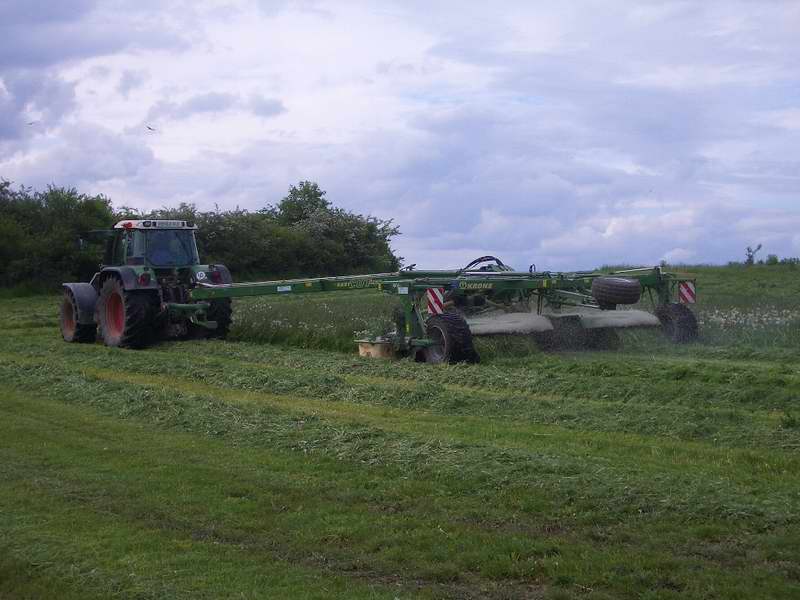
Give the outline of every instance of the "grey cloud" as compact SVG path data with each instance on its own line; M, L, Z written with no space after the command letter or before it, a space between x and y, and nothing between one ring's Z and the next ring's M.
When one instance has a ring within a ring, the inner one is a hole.
M127 98L130 92L131 91L141 86L146 81L147 77L145 73L141 71L136 71L127 69L123 71L116 89L123 97Z
M44 126L50 126L71 110L75 104L74 84L68 83L55 76L46 73L14 70L6 72L1 80L6 93L0 92L0 140L11 140L21 138L29 132L27 124L33 112L38 114L37 121L41 121Z
M639 257L669 252L682 232L679 225L658 219L659 210L643 215L628 207L643 194L676 199L700 215L691 227L704 232L691 241L698 254L718 261L742 242L710 234L721 226L719 211L706 211L707 207L724 205L733 188L736 197L754 202L763 196L768 204L796 202L800 184L778 150L782 143L763 148L757 157L738 159L735 168L749 175L737 175L730 160L708 158L703 152L710 143L764 140L763 130L748 124L752 111L786 103L785 83L780 76L767 82L700 81L686 90L632 82L631 75L638 62L651 68L661 49L669 60L696 60L704 55L714 68L738 67L748 61L766 61L772 70L788 63L746 47L732 47L730 38L708 40L696 34L688 43L674 44L675 27L684 27L683 21L666 28L661 24L646 31L614 39L614 26L596 28L608 39L605 45L588 40L587 51L573 50L563 53L509 52L497 49L489 39L478 46L460 37L432 49L434 55L493 69L496 106L504 107L516 127L511 131L503 119L486 115L457 120L426 117L415 124L430 135L436 148L433 161L421 167L410 165L409 173L420 173L420 181L457 182L448 189L473 216L460 216L448 230L461 231L474 226L478 194L505 215L553 214L566 232L542 250L584 255L591 251L578 241L591 238L599 259L614 260L624 251ZM452 206L431 186L417 190L419 198L427 198L426 221L411 228L412 235L435 235L431 224L444 222L443 206ZM597 223L637 223L637 231L650 224L648 235L633 232L625 243L586 222L593 217ZM570 149L582 151L589 149L630 157L630 167L571 157ZM769 233L765 226L764 235L780 242L784 251L791 252L789 231ZM517 166L503 173L497 157L517 158ZM608 60L617 53L622 58L628 45L640 49L625 61ZM460 146L471 142L484 150L485 158ZM563 185L549 186L547 172L557 174ZM699 51L703 45L718 48L719 55ZM457 236L444 237L445 243L464 244ZM510 195L499 185L504 179L515 192ZM481 181L469 181L469 173L481 174ZM532 238L531 248L549 239ZM743 209L734 213L738 219L748 211Z
M59 21L72 21L79 20L95 6L97 0L72 0L68 2L52 2L48 0L27 0L20 2L12 0L3 0L0 4L0 22L10 25L28 25Z
M7 93L0 92L0 140L6 153L22 148L9 146L10 141L30 138L33 133L25 124L30 118L30 113L35 112L42 125L37 130L55 127L75 106L74 84L63 80L59 74L59 67L67 62L111 54L134 48L182 48L186 46L181 34L177 34L153 19L145 25L143 21L127 22L120 7L91 0L77 0L66 2L52 2L41 0L18 2L3 0L0 4L0 79ZM93 77L103 76L103 67L98 67L89 74Z
M154 164L155 160L152 151L139 140L131 137L117 134L106 129L86 123L77 123L62 129L60 135L48 146L42 149L40 155L35 162L27 161L16 167L13 174L16 180L35 187L42 187L53 182L59 185L82 187L92 186L98 182L134 177L143 169Z
M261 117L271 117L285 112L286 108L280 100L269 98L256 94L250 97L249 101L244 101L240 96L228 93L208 92L192 96L180 102L161 101L152 107L148 112L146 121L156 121L166 119L183 119L199 113L221 112L234 109L247 110Z
M327 18L333 17L333 12L329 10L325 3L318 0L256 0L255 4L264 15L271 17L278 15L290 8L297 11L316 15Z
M238 100L236 95L224 93L209 92L191 97L179 105L177 111L179 115L196 113L201 112L215 112L225 110L230 108L236 104Z
M120 50L126 45L123 41L113 33L91 30L80 32L80 27L72 23L59 22L36 25L32 30L7 24L0 25L0 67L25 67L29 68L50 66L65 61L107 54Z
M69 61L113 54L128 49L152 49L157 48L186 49L186 43L181 34L154 25L147 27L140 25L124 26L117 21L92 23L87 15L82 21L74 18L62 20L36 21L28 25L0 22L0 67L39 68L51 66Z
M588 268L604 263L654 262L663 257L721 262L741 257L743 247L764 241L769 251L784 255L800 252L798 225L797 131L766 125L754 117L767 111L799 108L796 67L800 54L785 3L709 3L605 3L602 10L536 7L537 12L560 11L561 35L549 49L527 49L526 37L492 13L474 27L479 9L460 4L447 8L405 4L391 8L436 40L425 57L399 55L374 66L384 92L398 108L396 121L370 131L348 131L348 143L311 144L301 126L287 132L286 142L265 140L232 155L203 153L183 161L158 162L143 145L145 138L118 137L104 130L69 131L38 163L28 165L19 181L36 184L43 178L65 178L65 183L102 182L115 201L158 205L190 200L203 208L240 206L255 209L278 200L289 184L305 178L318 181L333 201L352 210L395 219L405 234L396 241L401 254L422 265L439 266L462 264L474 254L493 252L522 268L533 260L542 269ZM40 23L39 36L53 31L56 45L26 45L16 59L33 66L147 45L147 35L122 35L119 43L90 31L60 58L57 51L70 40L71 16L57 13L49 25ZM267 119L287 110L278 98L211 92L166 98L152 106L148 119L183 119L193 114L247 111ZM70 85L45 78L39 84L20 78L7 86L14 95L0 95L0 135L25 135L13 117L29 106L50 106L62 117L70 109ZM122 22L135 26L162 5L151 1L133 18L127 9ZM261 4L270 17L287 8L283 2ZM123 94L133 89L136 77L123 75L119 89ZM81 24L98 17L88 2L80 14ZM153 39L168 43L172 32L156 28ZM528 2L505 7L509 15L529 8ZM398 77L409 86L391 87Z
M182 119L198 113L225 111L233 107L239 102L238 96L232 94L211 92L192 96L181 102L162 101L153 106L148 112L146 121L154 121L167 118L174 119Z
M256 115L265 118L274 116L286 112L286 108L283 103L278 99L270 98L266 98L258 94L251 95L248 105L249 109Z
M95 65L89 70L88 75L89 77L101 80L105 79L109 77L111 73L111 69L107 66L103 65Z

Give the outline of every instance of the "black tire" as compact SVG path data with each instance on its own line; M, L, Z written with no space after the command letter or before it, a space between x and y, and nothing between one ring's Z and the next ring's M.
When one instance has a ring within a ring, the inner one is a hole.
M154 334L154 309L155 297L151 292L133 291L125 291L120 281L113 276L105 281L101 289L97 305L97 320L100 325L101 335L105 345L112 347L142 348L153 340Z
M479 357L473 346L472 334L464 317L457 313L449 312L430 317L426 322L426 335L436 343L424 349L425 362L435 364L464 362L475 363L479 362Z
M96 324L82 324L78 322L78 312L77 303L73 293L69 289L65 289L60 309L60 328L63 339L67 342L74 343L93 343L96 339L96 332L97 328Z
M208 338L225 339L229 332L232 321L232 303L230 298L210 300L210 306L207 312L207 320L217 322L217 328L213 330L208 330Z
M638 280L619 277L596 277L592 283L592 295L600 306L605 309L612 309L617 305L626 305L635 304L640 300L641 294L641 286Z
M655 313L661 323L664 334L674 343L684 343L691 342L697 339L698 333L698 324L695 315L688 307L683 304L677 303L670 303L656 308Z

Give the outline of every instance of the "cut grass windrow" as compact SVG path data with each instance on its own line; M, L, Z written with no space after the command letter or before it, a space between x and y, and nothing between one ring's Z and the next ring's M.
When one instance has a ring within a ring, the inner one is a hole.
M42 327L28 313L52 320L49 298L0 303L0 314L11 305L10 323L23 325L0 338L0 478L0 597L314 597L783 598L800 596L800 457L800 426L795 411L800 388L798 363L780 349L665 347L663 356L641 351L638 333L631 352L494 357L485 365L434 368L409 362L366 361L346 354L226 342L177 342L138 352L60 343L52 322Z
M499 428L478 418L450 418L408 410L365 407L253 392L242 392L174 378L158 378L151 375L135 376L97 370L69 374L52 364L27 369L26 379L40 390L57 388L65 398L81 401L88 385L96 386L89 398L116 398L103 408L131 416L144 414L160 424L233 439L236 443L270 444L375 464L394 464L408 472L442 470L458 476L469 464L480 473L473 484L477 490L508 485L526 488L534 479L540 485L548 481L554 499L563 494L566 505L574 503L573 486L594 490L592 495L584 496L578 505L586 520L601 520L597 507L616 515L679 511L687 519L757 515L771 520L787 518L797 491L796 469L790 459L768 453L717 451L717 459L702 461L702 456L716 452L681 450L673 443L656 440L615 439L596 434L580 436L550 428ZM630 490L630 499L619 499L619 489ZM11 369L3 373L7 381L14 381ZM771 494L765 499L761 487L769 487ZM659 494L647 489L658 482ZM409 434L415 441L406 444ZM700 480L696 468L704 474Z
M1 552L16 555L13 577L0 577L0 594L23 592L32 585L53 591L52 597L66 597L69 583L72 597L80 598L86 589L127 597L274 597L295 598L300 587L305 597L393 598L416 587L415 583L390 574L384 577L360 566L356 557L341 557L340 570L348 575L335 575L321 554L299 553L281 538L300 529L290 521L306 519L324 530L337 527L312 514L330 500L318 481L302 475L303 467L279 455L255 456L228 449L210 440L200 446L191 435L153 433L134 423L101 418L83 409L21 394L13 394L2 403L1 435L15 442L1 447L3 485L0 489ZM60 576L59 586L38 576L44 567ZM24 517L14 506L24 497ZM57 560L58 555L74 557L67 563ZM180 486L181 496L173 496L174 485ZM22 574L36 564L35 572Z
M647 513L616 523L596 524L583 535L569 529L569 513L554 519L544 489L507 480L505 486L476 486L474 476L440 475L430 478L415 470L400 477L393 466L381 467L306 451L238 447L209 440L202 443L185 434L147 432L139 423L119 422L24 394L15 402L6 402L2 421L5 439L16 440L4 453L3 463L15 465L21 482L4 508L12 512L14 498L30 495L29 485L59 514L70 505L96 526L94 512L115 517L105 524L107 535L122 534L125 540L104 548L112 557L150 550L138 548L136 541L163 530L198 554L206 544L229 565L241 559L240 569L248 576L248 559L254 561L253 569L276 556L314 563L338 573L355 572L376 582L392 581L407 587L415 582L436 595L479 596L527 597L546 580L589 587L603 585L623 592L625 588L603 579L602 571L614 565L630 567L638 580L683 590L698 590L693 574L698 565L697 546L684 538L695 527L711 539L724 538L729 528L712 518L693 525L684 521L683 530L666 524L663 514ZM761 588L780 590L781 566L766 559L754 578ZM671 549L647 541L652 529L670 529ZM722 583L731 576L711 561L703 568ZM144 579L136 583L160 589L164 582ZM200 591L194 586L176 591L176 595L194 595ZM138 531L131 539L126 534L126 521ZM733 585L734 576L727 585L734 597L741 597ZM756 545L749 553L767 552ZM29 416L16 416L24 406ZM33 482L26 474L41 473ZM636 554L630 554L629 545L636 544ZM506 499L498 506L488 500ZM581 510L575 502L567 510ZM738 567L753 572L745 562ZM450 581L453 589L438 584ZM248 589L246 580L237 590ZM139 450L130 452L132 442Z
M800 457L767 450L719 448L702 442L689 443L652 436L572 430L553 425L542 425L517 421L508 422L492 417L457 414L445 414L418 406L392 407L381 405L365 405L362 401L352 402L340 399L346 394L318 392L315 398L296 394L255 391L235 384L230 386L209 382L207 378L155 374L152 368L146 373L85 367L78 371L85 380L129 384L139 389L171 392L177 395L194 395L247 407L266 407L302 418L323 419L349 425L362 425L382 430L428 438L444 439L453 444L470 444L504 450L516 449L543 454L559 453L587 460L606 460L630 461L629 469L636 470L645 465L663 472L688 473L696 464L707 470L714 467L719 476L748 485L754 479L775 477L784 480L792 474L800 474ZM0 359L21 367L57 370L67 375L66 370L47 365L46 361L29 358L22 359L0 354ZM365 385L363 376L355 376L357 386L367 387L360 396L372 393L372 381ZM413 385L404 385L405 391L411 394L416 392ZM383 389L387 382L379 381L378 387Z
M527 369L474 368L459 366L433 370L409 362L377 365L364 360L336 355L223 343L171 345L141 353L113 353L99 346L70 348L52 341L43 348L34 350L11 346L9 355L44 357L79 355L84 365L105 366L110 359L122 369L160 374L192 375L197 380L243 388L347 400L366 404L422 408L447 414L468 414L564 427L569 429L655 435L690 441L706 441L718 446L787 449L800 448L800 427L791 427L795 393L800 394L800 381L794 373L782 373L783 368L766 369L763 374L740 366L734 378L706 376L715 366L696 365L691 369L670 364L667 369L680 378L668 385L658 382L655 375L664 369L657 363L621 368L621 357L560 359L536 362ZM771 378L784 384L771 386L771 396L781 399L759 404L750 397ZM616 384L616 394L605 393Z

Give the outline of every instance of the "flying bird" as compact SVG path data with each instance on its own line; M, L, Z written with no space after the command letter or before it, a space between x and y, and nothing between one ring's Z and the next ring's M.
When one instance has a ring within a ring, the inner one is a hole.
M34 125L40 122L41 121L36 120L34 121L28 122L27 125L30 126Z
M149 131L153 132L157 132L157 130L153 127L149 125L146 125L146 127Z

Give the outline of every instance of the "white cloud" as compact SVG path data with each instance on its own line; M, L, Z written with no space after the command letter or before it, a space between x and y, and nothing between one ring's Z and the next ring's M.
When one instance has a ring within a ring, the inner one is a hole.
M800 107L793 107L791 108L767 111L755 115L755 122L758 124L764 124L793 131L800 131Z
M30 185L61 184L110 195L116 203L154 207L181 201L195 202L202 208L258 208L277 201L299 179L317 180L335 203L356 211L394 219L404 233L395 245L410 261L432 266L461 265L477 254L495 253L519 267L582 268L604 263L737 259L746 245L762 242L771 254L797 253L800 159L796 158L800 117L792 95L800 82L795 24L800 10L788 3L711 2L506 3L501 11L470 3L387 2L363 4L320 2L203 2L81 3L70 10L0 12L0 65L0 176Z
M679 248L674 248L664 253L663 260L670 264L677 264L686 263L694 259L696 255L694 251L678 247Z

